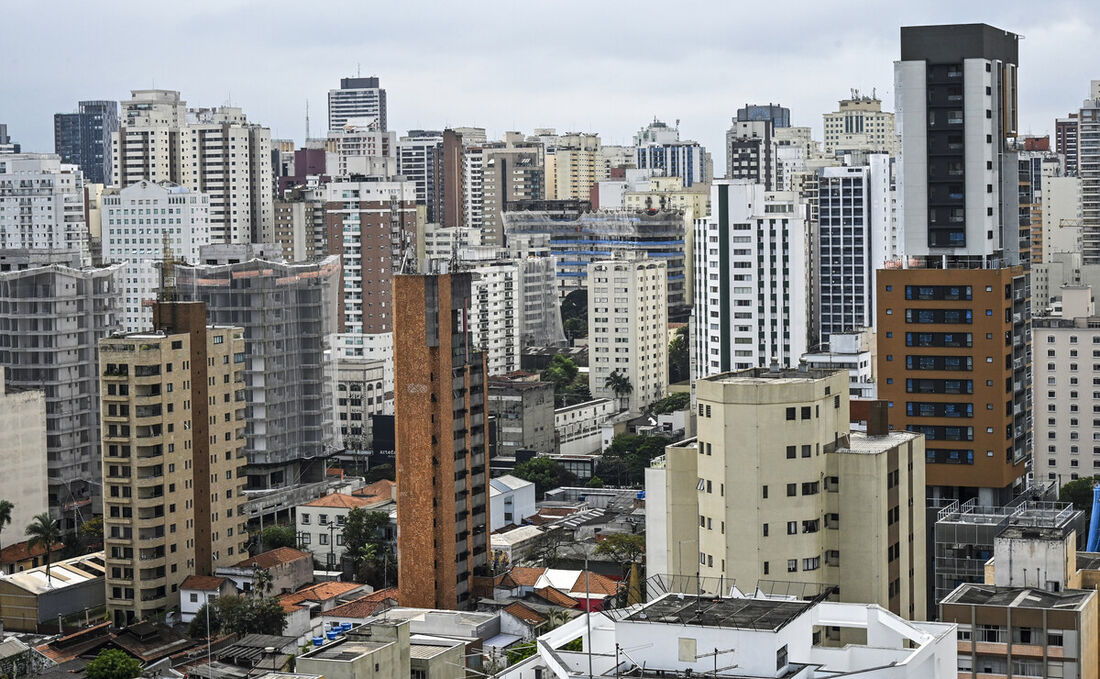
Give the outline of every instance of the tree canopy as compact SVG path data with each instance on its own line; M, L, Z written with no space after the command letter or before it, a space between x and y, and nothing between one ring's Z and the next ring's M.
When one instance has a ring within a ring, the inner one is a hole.
M85 671L88 679L133 679L141 675L141 663L135 658L123 651L116 649L104 649L86 666Z
M542 499L547 490L551 490L558 487L576 485L578 481L576 475L569 471L560 463L548 457L535 457L527 461L517 464L512 473L517 477L535 483L537 498Z
M582 288L572 291L562 300L561 313L564 331L569 338L574 339L587 337L587 318L588 296L587 290Z
M616 533L607 536L596 545L595 554L605 556L618 563L626 570L634 563L640 560L645 552L645 534L636 534Z
M556 408L591 400L591 396L586 377L580 373L578 367L573 360L561 354L557 354L552 357L549 366L541 373L541 379L554 384L555 404Z
M1067 483L1060 489L1059 498L1060 502L1069 502L1073 504L1075 509L1088 511L1092 508L1093 486L1100 482L1100 476L1093 476L1074 480Z
M345 555L352 560L356 580L380 588L396 581L397 560L391 545L385 538L385 529L389 522L389 515L385 512L370 512L358 507L349 512L342 532L345 548Z
M669 345L668 355L669 359L669 384L690 380L690 354L687 334L688 326L685 325L677 329Z
M221 596L212 603L219 612L224 630L239 636L254 634L281 635L287 623L286 614L279 600L272 597L252 598L237 596Z
M686 408L690 403L690 393L686 392L679 392L670 395L650 405L648 409L649 413L653 415L658 415L670 413Z
M262 543L265 551L282 547L297 548L296 532L293 526L273 525L264 528L261 534Z
M639 487L643 485L645 470L653 459L663 454L665 448L671 441L667 437L650 435L618 434L598 461L595 474L606 483L622 487Z

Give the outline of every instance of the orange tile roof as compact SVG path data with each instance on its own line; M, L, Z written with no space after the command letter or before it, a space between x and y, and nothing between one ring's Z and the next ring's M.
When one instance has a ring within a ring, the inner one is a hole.
M302 559L313 559L309 553L287 547L280 547L252 557L246 558L232 565L233 568L250 568L254 565L259 568L269 569L270 568Z
M504 608L503 610L528 623L534 625L539 625L546 622L547 618L531 608L522 603L517 601Z
M364 506L370 504L370 500L360 497L338 493L333 493L301 505L307 507L336 508L351 509Z
M304 607L296 603L285 600L282 596L278 600L284 612L289 614L299 610L302 610Z
M555 588L551 587L543 587L545 588L535 590L535 593L551 604L567 608L572 608L578 605L579 601Z
M385 479L382 479L357 490L353 491L352 496L366 498L374 502L394 499L393 490L396 486L396 482Z
M533 587L541 576L545 573L546 568L518 567L513 567L509 572L505 582L509 582L514 586L526 586Z
M36 545L34 549L29 548L29 540L13 544L0 551L0 562L7 563L15 563L27 560L34 557L43 556L46 550L42 545ZM62 551L65 546L61 543L54 543L51 553L56 553Z
M618 583L610 578L606 576L593 572L588 572L587 581L587 586L585 572L581 571L576 582L574 584L571 591L576 592L586 592L591 594L614 595L617 591Z
M347 582L323 582L304 587L295 592L282 595L279 599L293 603L305 601L311 601L320 602L329 600L346 593L362 587L363 584Z
M335 607L324 614L325 616L351 618L367 618L386 605L387 601L397 602L397 588L387 588Z
M181 589L187 589L203 591L212 591L219 590L226 581L226 578L215 576L211 576L189 575L180 586Z

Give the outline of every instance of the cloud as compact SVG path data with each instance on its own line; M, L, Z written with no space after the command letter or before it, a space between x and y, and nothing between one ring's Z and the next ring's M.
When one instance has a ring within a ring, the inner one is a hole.
M455 125L485 126L493 137L506 130L542 127L600 132L606 143L624 143L655 115L667 121L680 119L682 134L706 144L720 172L724 166L723 135L735 110L743 104L777 102L791 108L793 124L814 126L820 137L821 116L852 88L877 92L892 111L892 61L897 57L899 25L984 21L1022 34L1020 84L1022 129L1038 133L1050 132L1054 118L1078 106L1088 91L1090 61L1080 56L1094 53L1100 10L1089 3L1051 2L1041 8L1023 0L977 3L950 2L850 4L801 1L765 4L699 2L503 2L268 2L203 0L171 5L142 2L90 3L62 0L46 11L27 3L6 7L5 51L6 67L0 71L0 119L28 150L52 150L52 113L73 110L80 99L126 99L130 89L154 86L180 90L189 104L208 106L233 101L253 120L271 127L276 137L304 138L306 100L310 103L312 133L319 134L325 126L325 93L348 74L379 75L388 91L390 126L399 131Z

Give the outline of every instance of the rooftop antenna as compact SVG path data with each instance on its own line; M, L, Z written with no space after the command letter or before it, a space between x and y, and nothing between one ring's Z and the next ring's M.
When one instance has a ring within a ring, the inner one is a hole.
M308 97L306 101L306 105L305 122L306 142L308 142L310 135L310 129L309 106Z

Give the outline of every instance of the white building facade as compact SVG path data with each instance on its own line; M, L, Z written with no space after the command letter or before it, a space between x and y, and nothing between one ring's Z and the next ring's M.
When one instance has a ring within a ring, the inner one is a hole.
M79 253L82 265L90 265L89 234L85 214L84 178L78 166L62 163L59 156L51 154L7 154L0 156L0 249L72 250Z
M794 192L769 192L760 184L723 180L712 185L710 217L696 221L694 257L695 261L695 370L698 377L726 371L770 365L792 366L807 351L810 284L806 207Z
M152 310L145 302L154 299L160 283L159 263L166 256L182 259L191 264L199 264L199 248L210 244L209 196L175 184L140 181L120 190L111 190L102 195L102 254L104 263L126 263L123 273L124 289L123 328L128 332L138 332L152 327Z
M588 264L588 324L590 347L589 389L594 398L609 398L619 403L622 409L635 412L668 395L668 347L667 270L664 262L647 259L598 260ZM616 393L607 382L615 372L627 379L629 391Z

